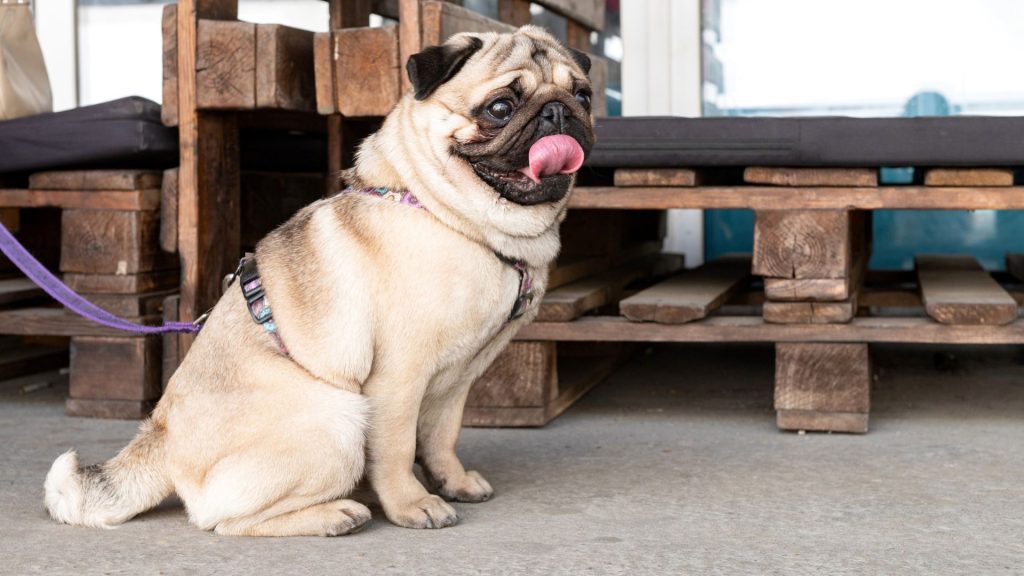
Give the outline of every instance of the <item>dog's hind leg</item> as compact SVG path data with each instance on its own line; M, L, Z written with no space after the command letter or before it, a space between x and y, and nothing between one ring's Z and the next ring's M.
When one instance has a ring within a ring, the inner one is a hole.
M257 516L233 519L220 522L214 529L216 533L223 535L262 536L339 536L357 532L365 526L371 518L371 513L365 506L352 500L340 499L334 501L313 505L263 520Z

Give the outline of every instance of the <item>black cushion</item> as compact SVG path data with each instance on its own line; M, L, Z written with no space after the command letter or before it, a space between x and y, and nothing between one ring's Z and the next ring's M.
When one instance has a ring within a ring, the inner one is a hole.
M160 169L176 165L178 157L178 130L163 126L160 119L160 105L140 97L129 97L109 102L61 112L37 115L0 122L0 173L4 173L77 168L147 168Z
M958 117L885 118L811 117L796 118L734 117L699 118L653 117L604 118L596 121L597 142L586 163L594 167L640 167L793 166L877 167L886 166L1024 166L1024 117Z

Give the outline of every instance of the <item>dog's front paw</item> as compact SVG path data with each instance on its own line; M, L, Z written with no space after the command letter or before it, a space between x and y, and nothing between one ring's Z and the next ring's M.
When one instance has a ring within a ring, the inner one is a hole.
M390 521L397 525L408 528L443 528L452 526L458 522L458 516L454 509L441 498L435 495L429 495L419 500L392 510L385 508L386 514Z
M475 503L487 501L492 497L494 491L488 481L475 471L469 471L457 479L444 481L438 488L438 492L446 499L462 502Z

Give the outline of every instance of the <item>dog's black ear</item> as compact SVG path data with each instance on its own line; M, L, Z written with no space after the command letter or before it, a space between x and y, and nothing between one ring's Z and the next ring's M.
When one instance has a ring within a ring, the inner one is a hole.
M456 46L448 44L428 47L419 53L413 55L409 58L406 68L414 90L415 100L423 100L430 96L438 87L456 75L467 60L483 46L482 41L478 38L470 36L468 42L460 46Z
M591 60L587 54L574 48L569 48L574 61L578 64L585 74L589 74L591 67Z

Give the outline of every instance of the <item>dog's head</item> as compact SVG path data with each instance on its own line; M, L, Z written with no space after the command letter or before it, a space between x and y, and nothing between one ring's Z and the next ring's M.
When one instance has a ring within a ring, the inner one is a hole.
M450 161L463 162L471 168L473 175L504 199L521 206L557 203L565 199L573 184L574 176L594 143L593 120L591 109L592 88L588 76L590 61L584 53L566 47L541 28L526 26L511 34L458 34L439 46L429 47L408 59L407 70L412 83L415 108L429 109L428 113L441 128L430 133L431 148L448 153Z

